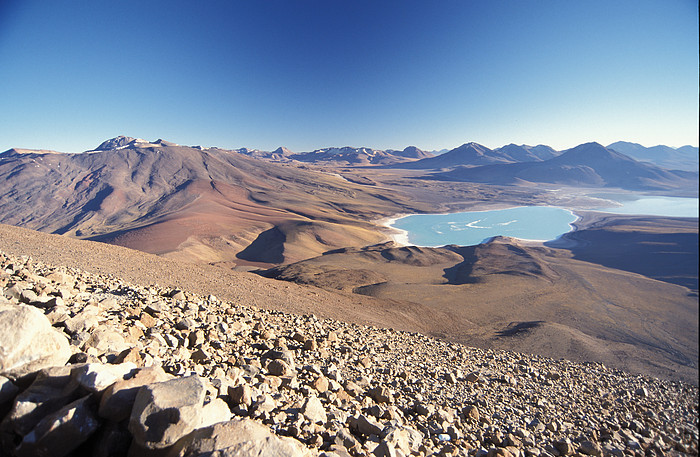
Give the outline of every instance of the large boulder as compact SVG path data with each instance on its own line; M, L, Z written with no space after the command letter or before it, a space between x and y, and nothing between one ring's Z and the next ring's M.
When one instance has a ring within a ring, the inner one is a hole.
M138 392L142 386L154 383L166 381L173 378L160 367L148 367L140 370L132 377L128 379L117 381L106 389L103 393L100 401L99 412L100 417L116 422L129 418Z
M57 411L45 417L36 425L32 431L25 436L15 451L17 457L51 456L62 457L73 451L88 439L99 428L100 423L94 412L93 399L89 395L69 404Z
M129 423L129 430L132 434L136 445L148 449L162 449L172 445L178 440L199 426L202 421L202 409L206 391L206 386L202 379L197 376L189 376L143 386L139 390L136 396Z
M101 392L113 384L119 381L130 378L137 370L136 364L130 362L118 364L87 363L72 370L72 377L77 381L80 386L90 392Z
M73 366L45 368L39 372L31 385L16 397L9 412L0 424L0 438L4 447L8 448L20 438L26 435L44 418L79 398L81 394L78 383L72 377Z
M0 374L10 379L15 379L34 372L46 367L65 365L71 355L69 344L66 337L59 331L53 328L50 322L41 311L31 306L10 304L4 299L0 299Z
M221 456L267 456L290 457L304 457L313 455L313 453L298 441L292 438L275 436L266 426L247 418L245 419L236 419L226 422L221 422L208 427L198 429L179 440L169 451L166 457L191 457L209 454L218 451Z

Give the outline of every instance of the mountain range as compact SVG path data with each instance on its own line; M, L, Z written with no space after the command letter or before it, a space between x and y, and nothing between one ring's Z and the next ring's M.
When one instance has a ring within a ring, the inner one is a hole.
M39 230L107 242L159 254L174 255L207 262L236 261L263 261L276 263L306 257L312 252L321 253L334 247L379 242L384 238L368 220L409 209L413 211L428 209L412 205L406 197L388 198L375 189L350 182L334 175L255 159L236 152L214 148L204 149L176 145L163 141L150 142L122 137L106 141L93 150L75 154L12 149L0 154L0 222ZM275 239L274 249L267 242Z
M281 147L272 152L268 152L243 148L235 151L255 158L284 162L297 161L307 163L332 164L338 166L356 166L389 165L431 157L431 153L423 151L411 145L403 150L382 150L363 147L358 148L347 146L345 147L334 147L318 149L311 152L294 153L287 148Z
M699 168L699 148L687 145L677 148L661 145L650 147L645 147L637 143L618 141L607 146L608 148L629 156L637 160L642 161L649 162L655 165L665 168L697 172Z
M290 158L297 154L282 147L272 152L183 146L163 140L149 141L121 136L101 143L97 148L78 154L12 149L0 154L0 223L58 234L50 238L61 245L70 237L104 242L89 249L100 250L108 243L200 265L185 269L187 278L200 280L201 265L211 269L209 282L222 284L233 270L256 270L280 267L274 276L337 291L337 297L312 288L304 289L311 304L326 296L319 308L346 316L380 315L388 328L407 318L435 336L476 345L598 361L635 371L697 380L697 219L625 216L582 211L576 230L557 243L533 245L503 238L478 247L413 248L391 245L379 219L407 213L470 211L501 206L586 204L580 188L613 188L697 195L698 173L667 170L595 143L582 144L559 154L550 148L509 145L493 150L472 142L438 156L425 158L417 147L388 153L404 160L391 166L378 162L387 156L369 148L325 148L309 163ZM282 300L298 305L285 286L263 284L241 274L242 295L275 288ZM111 263L121 264L131 250L111 255ZM352 167L347 159L364 154L367 160ZM150 276L149 265L136 263L139 272ZM262 306L268 304L265 295L257 295ZM17 244L0 236L0 244ZM503 338L521 325L513 338ZM87 254L76 247L77 258ZM405 169L406 164L425 168ZM560 192L549 191L554 184Z
M506 185L512 185L525 182L554 184L585 187L612 187L630 190L664 190L684 188L689 189L697 189L698 173L665 169L646 162L641 162L596 143L586 143L565 151L559 155L546 160L527 162L490 164L476 167L457 166L450 171L432 174L431 179L440 179Z
M396 165L395 168L418 169L441 169L467 165L474 166L503 163L534 162L545 160L556 156L558 152L547 146L541 145L533 147L525 145L520 146L512 144L493 150L471 141L438 156L425 158L417 161Z
M269 153L248 149L231 150L183 146L160 139L152 142L123 135L103 142L85 153L69 154L15 148L0 154L0 223L117 244L153 253L201 261L238 265L279 264L307 258L335 248L373 244L386 238L372 221L395 214L453 210L455 202L499 201L517 204L539 198L531 185L527 191L515 186L524 182L589 187L697 193L698 173L667 170L632 158L593 142L581 145L559 154L549 147L508 145L495 150L471 142L435 157L415 147L384 151L366 148L327 148L308 153L296 154L283 147ZM304 166L299 157L317 165L311 168ZM511 185L507 192L493 186ZM404 168L413 169L408 177ZM338 173L339 164L346 168Z

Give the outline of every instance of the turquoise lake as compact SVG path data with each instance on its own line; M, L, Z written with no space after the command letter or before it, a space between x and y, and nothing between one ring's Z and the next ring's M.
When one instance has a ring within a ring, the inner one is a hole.
M529 240L552 240L571 230L571 224L578 218L571 211L559 208L534 206L532 207L519 207L500 210L444 214L410 215L397 220L390 226L407 232L407 239L400 240L408 244L422 246L442 246L450 244L466 246L479 244L494 236L500 235Z
M547 241L555 239L572 229L571 225L578 217L569 210L555 207L531 206L499 210L442 214L431 214L411 215L398 219L389 226L404 231L404 235L396 237L397 241L406 244L421 246L442 246L452 244L464 246L479 244L495 236L507 236L527 240ZM604 206L594 210L620 214L646 215L676 217L698 217L698 198L661 197L600 194L598 197L616 201L623 206Z
M601 194L600 197L610 199L618 202L623 206L619 207L612 207L606 206L596 209L601 211L619 214L642 215L664 216L671 217L698 217L698 198L662 197L651 196L636 198L625 196Z

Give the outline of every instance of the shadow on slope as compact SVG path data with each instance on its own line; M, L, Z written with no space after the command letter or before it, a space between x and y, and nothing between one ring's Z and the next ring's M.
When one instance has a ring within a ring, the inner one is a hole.
M519 245L511 238L498 236L484 244L463 247L457 246L451 246L445 247L462 256L464 260L457 264L444 270L447 283L453 285L474 284L484 282L492 275L503 275L542 278L552 281L556 274L541 257L548 254L545 250L532 247L524 247Z
M508 337L522 334L539 327L545 322L541 320L536 321L518 322L513 322L509 324L506 328L499 331L495 334L499 337Z
M284 244L286 241L286 236L277 226L263 232L248 246L236 255L237 258L249 261L262 262L274 264L278 264L284 262Z
M564 241L574 241L573 245L568 247L575 259L598 264L608 267L641 274L650 278L686 287L698 293L698 220L690 218L659 218L639 217L615 218L611 216L603 218L603 223L599 223L585 229L568 233L562 237ZM553 241L544 244L554 247L560 247L561 242Z

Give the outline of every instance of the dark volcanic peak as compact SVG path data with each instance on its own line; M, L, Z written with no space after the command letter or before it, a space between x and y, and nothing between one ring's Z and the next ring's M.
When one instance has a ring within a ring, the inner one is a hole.
M585 143L565 151L559 156L551 160L552 162L570 165L605 166L616 164L625 164L630 165L639 164L635 160L628 156L607 148L596 142Z
M499 163L509 163L514 161L495 150L494 151L477 143L471 142L464 144L441 155L435 157L427 158L414 162L403 164L397 167L403 168L420 169L435 169L450 168L458 166L472 166Z
M272 154L276 154L282 156L286 156L294 154L292 151L285 147L281 147L283 146L279 147L272 152Z

